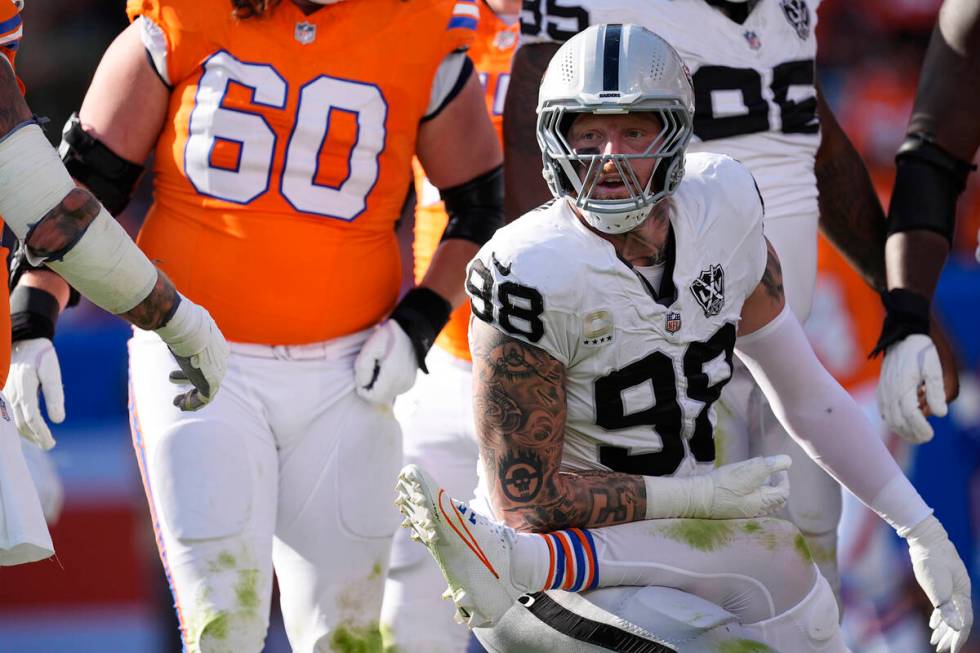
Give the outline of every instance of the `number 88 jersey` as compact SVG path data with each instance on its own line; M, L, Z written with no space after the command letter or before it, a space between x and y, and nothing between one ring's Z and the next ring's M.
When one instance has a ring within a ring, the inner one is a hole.
M819 125L816 113L815 74L817 0L760 0L743 23L736 23L703 0L524 0L521 17L522 43L563 41L594 23L636 23L664 37L678 52L692 73L695 95L694 137L687 151L712 151L726 154L744 163L753 173L765 201L767 220L817 214L817 192L813 164L819 141Z
M168 114L157 143L155 161L155 199L137 242L191 299L206 305L230 341L303 345L357 332L380 321L395 304L400 286L401 268L394 228L410 184L419 125L429 115L436 72L449 54L467 47L475 35L478 13L474 0L353 0L325 6L306 16L291 0L282 0L260 18L237 19L228 0L128 0L129 18L139 21L143 41L156 72L171 89Z

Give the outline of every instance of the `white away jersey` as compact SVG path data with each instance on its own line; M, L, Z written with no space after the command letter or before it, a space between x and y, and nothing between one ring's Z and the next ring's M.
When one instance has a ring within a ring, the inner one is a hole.
M563 41L594 23L635 23L664 37L679 53L692 73L695 91L695 135L687 151L711 151L727 154L745 164L755 177L765 201L767 220L818 213L817 192L813 165L819 139L814 82L815 71L817 6L820 0L761 0L743 24L738 24L703 0L524 0L522 15L522 42Z
M751 175L742 165L726 156L703 153L686 156L686 174L673 197L675 208L671 217L673 245L658 295L636 271L618 257L612 245L582 224L567 201L561 200L531 212L497 232L469 265L466 284L474 319L481 319L510 336L545 350L566 366L567 420L563 465L575 469L606 469L645 475L694 474L697 463L714 460L712 404L729 378L737 323L743 302L759 283L768 257L762 231L763 209Z

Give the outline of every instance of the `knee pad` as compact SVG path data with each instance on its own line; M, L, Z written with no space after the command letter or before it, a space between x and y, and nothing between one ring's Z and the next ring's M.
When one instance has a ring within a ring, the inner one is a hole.
M248 454L236 434L199 421L180 421L166 430L151 452L148 463L151 488L159 508L160 516L170 533L180 541L199 541L234 537L242 533L251 516L252 493L251 470Z
M833 592L825 579L818 577L811 591L798 605L772 619L747 626L746 629L755 634L757 638L779 651L792 651L796 653L849 653L843 639L839 623L839 613Z

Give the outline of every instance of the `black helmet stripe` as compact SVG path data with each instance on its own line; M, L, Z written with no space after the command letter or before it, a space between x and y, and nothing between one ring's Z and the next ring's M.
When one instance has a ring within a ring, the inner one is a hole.
M610 24L605 27L603 47L603 91L619 91L620 46L621 46L622 24Z

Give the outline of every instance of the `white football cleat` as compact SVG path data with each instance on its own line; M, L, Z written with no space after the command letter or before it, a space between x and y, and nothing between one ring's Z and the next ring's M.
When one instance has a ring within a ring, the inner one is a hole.
M475 512L464 503L453 499L426 473L416 465L407 465L399 474L397 486L398 496L396 504L407 518L402 525L413 529L413 538L422 542L434 557L449 585L442 598L452 598L457 607L457 620L470 628L493 626L524 592L511 581L511 557L516 534L512 529L492 521Z

